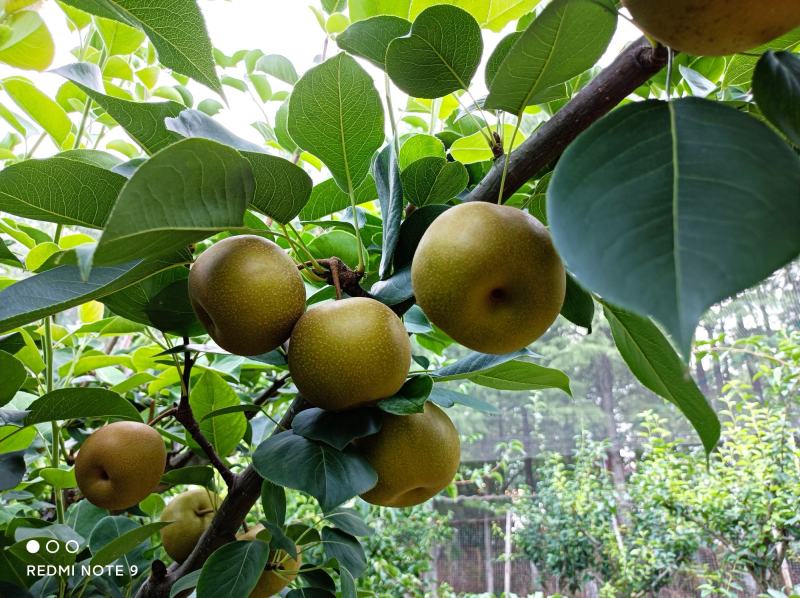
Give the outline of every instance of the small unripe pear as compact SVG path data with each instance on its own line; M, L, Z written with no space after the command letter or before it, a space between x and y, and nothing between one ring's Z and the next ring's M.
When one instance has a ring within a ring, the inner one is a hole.
M302 395L315 406L330 410L343 410L392 396L403 386L409 370L411 358L411 347L407 332L401 320L384 304L370 298L352 298L327 303L312 308L301 317L292 333L288 353L289 369L295 384Z
M270 551L267 567L249 596L249 598L265 598L276 595L294 580L301 566L302 559L298 548L296 560L283 551ZM244 541L253 541L257 539L257 534L264 529L263 525L257 524L245 532L237 535L237 540Z
M405 507L421 504L437 494L451 483L458 469L460 458L460 440L456 428L445 412L434 404L426 402L423 413L402 416L383 413L383 423L380 432L357 441L357 450L367 459L378 474L378 484L360 497L372 504L390 507Z
M79 489L92 504L110 510L122 510L137 504L156 489L166 466L166 452L163 439L155 429L143 423L120 421L101 427L85 440L76 458L75 465L75 475Z
M198 488L177 495L166 505L160 517L161 521L170 521L174 522L160 530L162 541L165 550L170 557L177 562L181 563L188 557L205 531L209 527L222 500L219 496L204 488Z
M430 320L455 340L468 348L484 353L503 354L522 349L540 337L552 324L559 314L565 297L566 274L548 231L539 221L520 209L482 202L470 202L451 208L434 220L421 239L412 262L412 281L416 300Z
M652 37L673 49L699 56L718 56L744 52L762 45L800 26L800 2L793 0L623 0L623 4L630 12L636 24Z
M275 243L254 235L241 235L227 238L218 242L199 256L192 267L189 277L189 293L192 305L199 319L215 342L233 354L249 356L262 354L273 350L287 340L294 325L305 310L305 289L303 281L293 260Z

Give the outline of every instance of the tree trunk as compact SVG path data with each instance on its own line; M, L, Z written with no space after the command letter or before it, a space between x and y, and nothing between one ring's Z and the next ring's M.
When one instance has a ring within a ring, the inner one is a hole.
M494 593L494 581L493 558L491 528L490 521L488 515L485 515L483 521L484 543L484 568L486 580L486 592L492 596Z
M534 486L533 468L532 461L533 452L531 428L528 413L528 409L526 405L523 405L522 410L522 418L523 444L525 450L524 469L526 483L528 487L533 488Z
M615 416L614 378L613 367L607 355L603 353L596 360L597 386L601 401L601 406L606 416L606 434L610 444L610 448L608 456L608 465L611 472L618 500L618 511L622 522L627 525L630 506L626 499L626 495L624 466L621 455L621 444Z

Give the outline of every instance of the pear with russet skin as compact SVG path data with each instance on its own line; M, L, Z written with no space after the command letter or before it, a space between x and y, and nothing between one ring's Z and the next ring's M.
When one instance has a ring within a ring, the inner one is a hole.
M302 564L302 559L298 548L296 560L283 551L270 551L267 566L258 581L255 587L250 593L249 598L265 598L276 595L294 580ZM238 541L252 541L257 539L257 534L264 529L263 525L259 524L252 527L246 532L236 535Z
M160 517L161 521L170 521L174 522L160 530L163 546L168 555L178 563L182 563L190 554L207 528L209 527L222 500L219 496L204 488L197 488L177 495L166 505Z

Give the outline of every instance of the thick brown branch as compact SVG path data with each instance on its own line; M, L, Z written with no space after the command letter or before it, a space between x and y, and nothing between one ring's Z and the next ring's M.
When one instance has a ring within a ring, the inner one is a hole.
M510 155L509 169L504 188L504 200L508 198L530 179L557 160L572 141L592 124L609 112L667 64L667 50L662 47L654 48L645 37L633 43L569 102L539 128ZM468 196L467 201L498 202L504 160L498 159L487 175Z

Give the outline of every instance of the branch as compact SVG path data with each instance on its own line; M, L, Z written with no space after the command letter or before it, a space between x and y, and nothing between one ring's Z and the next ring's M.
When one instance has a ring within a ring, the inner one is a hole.
M219 547L234 540L237 531L261 494L262 479L250 464L240 475L236 476L227 496L220 506L210 526L203 535L189 557L180 565L174 564L168 569L158 560L153 563L151 575L137 593L137 598L168 598L173 584L184 575L200 568L209 556ZM272 433L273 435L290 427L295 415L310 406L302 397L298 396L293 401Z
M268 388L252 403L255 405L260 406L264 404L272 398L277 395L279 391L288 381L290 374L286 374L275 379L269 388ZM251 419L261 411L246 412L247 419Z
M643 37L633 43L569 102L539 128L510 155L509 167L504 189L503 200L507 199L530 179L557 160L572 141L596 121L609 112L667 64L667 50L662 47L655 48ZM492 169L467 197L467 201L497 202L501 183L504 160L496 160Z

